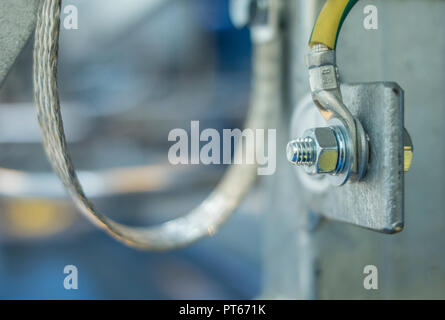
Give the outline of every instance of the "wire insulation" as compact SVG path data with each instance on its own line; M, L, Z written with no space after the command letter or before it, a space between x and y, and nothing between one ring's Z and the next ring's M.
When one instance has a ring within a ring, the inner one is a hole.
M330 50L335 50L340 31L343 24L350 11L359 0L327 0L327 1L322 9L316 22L309 41L309 46L311 47L316 44L325 44Z

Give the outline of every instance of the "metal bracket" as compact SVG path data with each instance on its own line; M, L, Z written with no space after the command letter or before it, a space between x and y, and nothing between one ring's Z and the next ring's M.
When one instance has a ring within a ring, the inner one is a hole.
M370 157L367 175L358 183L348 183L341 188L336 187L326 184L322 192L315 192L305 189L305 197L311 210L331 219L342 221L383 233L394 233L403 230L404 220L404 92L396 83L386 82L371 83L342 85L341 90L344 102L348 107L353 116L360 120L369 137L370 151ZM315 177L319 180L327 178Z

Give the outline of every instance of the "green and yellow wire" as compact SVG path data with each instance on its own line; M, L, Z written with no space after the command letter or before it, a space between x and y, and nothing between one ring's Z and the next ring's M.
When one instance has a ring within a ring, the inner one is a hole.
M358 1L359 0L327 0L316 22L309 42L311 49L314 44L324 44L332 50L335 50L339 34L344 21L351 10Z

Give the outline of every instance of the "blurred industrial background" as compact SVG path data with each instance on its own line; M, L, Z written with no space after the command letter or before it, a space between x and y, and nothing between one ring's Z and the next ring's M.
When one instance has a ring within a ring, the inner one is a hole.
M133 225L151 225L182 215L204 199L224 172L224 166L197 166L176 167L168 164L168 132L175 128L190 128L190 120L199 120L202 128L238 128L242 126L249 101L251 59L249 30L236 30L230 22L228 0L144 1L77 0L63 1L64 5L75 4L79 11L79 30L62 30L60 53L60 88L67 133L73 157L88 194L94 197L98 207L117 220ZM142 252L125 247L92 225L78 213L50 168L40 143L40 133L36 120L32 92L32 39L30 39L0 91L0 164L9 170L1 170L0 251L0 299L38 298L147 299L222 299L226 298L249 299L259 295L261 286L260 259L261 255L259 215L262 203L259 193L253 193L230 221L219 233L187 248L165 253ZM66 291L63 286L63 267L70 264L77 265L79 272L79 290ZM105 190L95 176L97 170L109 180ZM13 170L21 170L33 173L35 178L30 181Z

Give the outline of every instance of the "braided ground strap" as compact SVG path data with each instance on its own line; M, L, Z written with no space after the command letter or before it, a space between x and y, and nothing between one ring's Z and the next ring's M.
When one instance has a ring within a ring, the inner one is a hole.
M257 175L257 167L253 165L232 165L214 190L200 205L184 216L153 227L131 227L120 224L98 212L86 196L78 179L67 147L60 107L57 78L58 49L60 21L61 0L43 0L38 15L35 37L34 56L34 93L38 119L43 137L44 148L53 168L63 183L66 189L80 211L94 223L125 244L142 249L163 250L184 246L214 232L228 218L241 201L254 182ZM279 107L280 75L279 69L280 61L278 41L256 45L255 54L253 97L246 124L246 128L267 128L267 119L271 119L271 112Z

